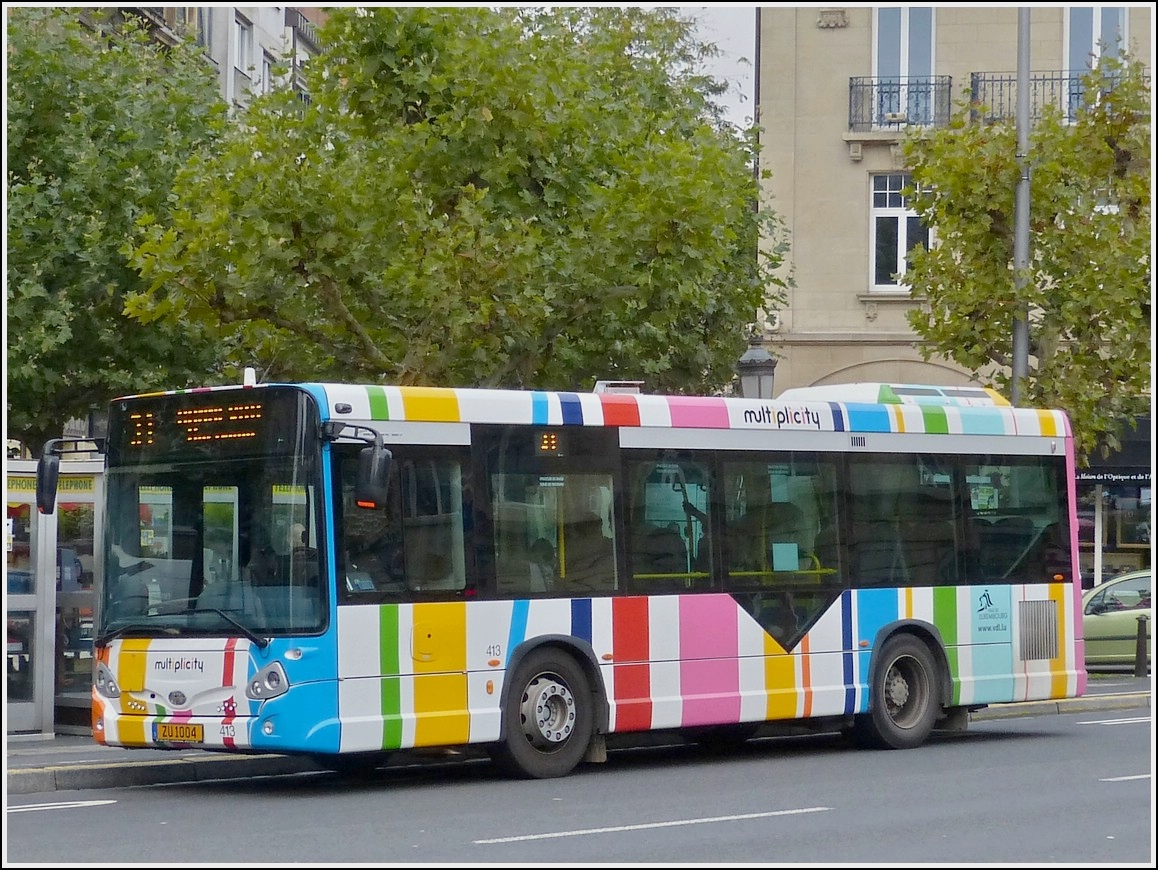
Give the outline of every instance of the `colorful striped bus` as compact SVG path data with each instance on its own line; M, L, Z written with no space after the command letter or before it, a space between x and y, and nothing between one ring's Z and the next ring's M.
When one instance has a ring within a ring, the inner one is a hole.
M92 730L97 742L115 746L306 754L334 770L370 769L396 750L478 744L515 776L564 776L584 761L605 761L608 735L664 730L698 741L738 741L780 725L845 731L859 743L884 748L916 748L936 729L965 728L969 712L988 705L1079 696L1084 690L1072 438L1064 413L981 403L841 400L839 390L781 400L311 383L217 387L120 398L112 402L106 443L106 511L96 605ZM47 445L38 477L40 509L51 511L63 440Z

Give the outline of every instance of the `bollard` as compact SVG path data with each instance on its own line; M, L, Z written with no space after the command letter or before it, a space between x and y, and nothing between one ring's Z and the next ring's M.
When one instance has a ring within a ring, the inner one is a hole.
M1135 677L1147 677L1149 660L1148 649L1147 625L1149 617L1145 615L1137 616L1138 627L1136 641L1136 648L1134 672Z

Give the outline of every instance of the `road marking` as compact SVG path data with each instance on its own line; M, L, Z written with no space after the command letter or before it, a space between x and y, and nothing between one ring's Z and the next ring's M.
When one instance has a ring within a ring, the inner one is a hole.
M1130 724L1136 724L1149 722L1151 717L1134 717L1118 719L1094 720L1079 722L1078 725L1107 725Z
M1142 774L1140 775L1135 775L1107 778L1103 778L1098 781L1104 782L1122 782L1143 779L1152 779L1152 774Z
M598 834L642 830L744 820L829 811L829 807L812 807L790 810L712 817L687 819L663 822L608 827L489 839L475 840L473 844L494 844L553 839Z
M46 804L33 804L6 808L7 813L11 813L28 812L50 810L84 808L113 804L117 802L116 800L95 800L93 801L74 801Z

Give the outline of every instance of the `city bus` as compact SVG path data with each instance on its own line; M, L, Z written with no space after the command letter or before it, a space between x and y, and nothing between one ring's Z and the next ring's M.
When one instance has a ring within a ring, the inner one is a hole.
M779 399L316 383L258 384L123 396L111 402L105 442L105 519L94 614L93 737L110 746L302 754L340 772L374 769L396 750L476 746L516 777L566 776L581 763L607 761L607 737L660 730L690 741L733 744L784 726L846 733L855 746L917 748L935 730L960 730L985 705L1079 696L1085 690L1076 532L1074 446L1065 413L978 402L841 401L837 391ZM47 443L38 470L38 508L52 512L64 438Z

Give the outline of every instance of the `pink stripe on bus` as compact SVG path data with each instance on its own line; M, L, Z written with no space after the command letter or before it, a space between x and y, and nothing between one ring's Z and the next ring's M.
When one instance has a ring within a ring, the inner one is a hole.
M713 722L739 722L740 711L737 608L733 599L727 595L681 596L679 618L680 692L684 699L681 725L691 726Z
M667 398L671 414L671 423L672 427L697 428L730 428L730 424L726 402L723 398L713 397L676 397Z

